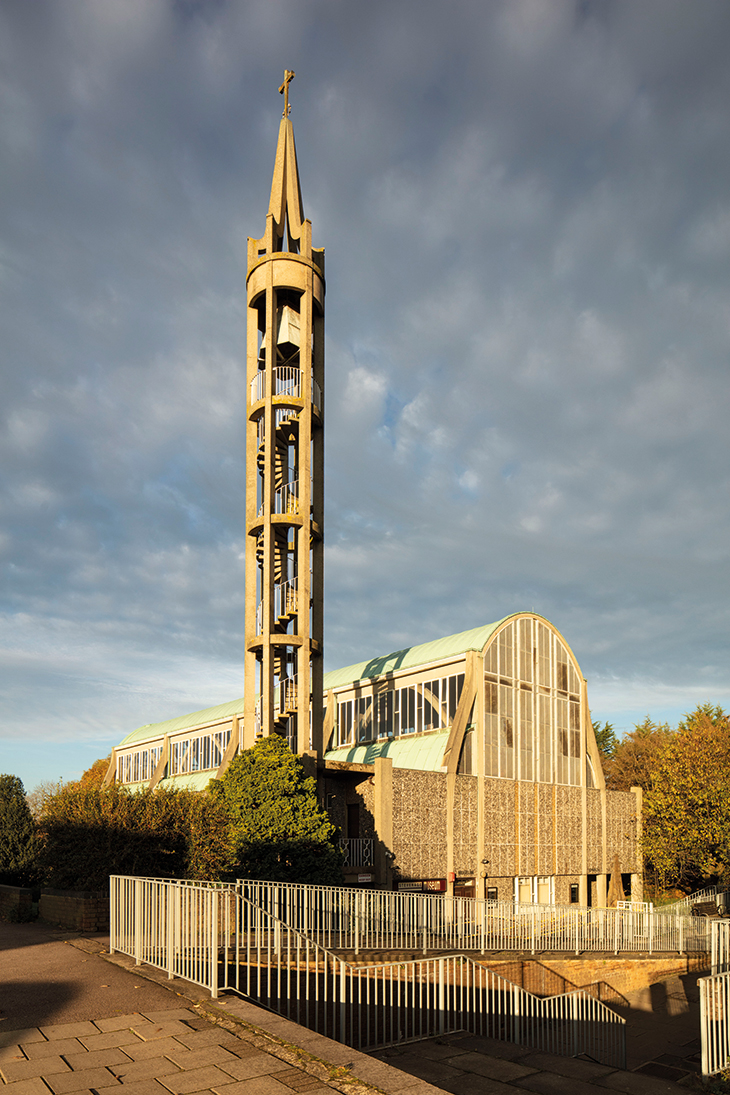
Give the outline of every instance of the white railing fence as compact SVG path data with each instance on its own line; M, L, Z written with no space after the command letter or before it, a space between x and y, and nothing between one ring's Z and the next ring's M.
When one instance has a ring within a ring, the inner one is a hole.
M692 906L698 903L714 901L720 909L730 904L730 891L721 891L716 885L695 892L680 900L667 905L660 906L658 911L671 914L683 911L690 912Z
M720 921L710 921L711 937L711 973L715 975L730 972L730 922L726 920Z
M110 880L110 954L118 951L134 958L137 966L143 962L166 971L169 979L177 976L208 989L213 997L217 996L219 952L232 931L231 913L235 911L232 888L207 883L193 883L113 876Z
M702 1073L705 1077L714 1075L725 1070L730 1064L730 971L699 979L698 984L700 999L700 1022L702 1053Z
M353 966L230 887L115 876L110 880L111 908L111 953L117 951L208 988L214 998L221 989L232 989L283 1016L354 1048L370 1049L462 1030L564 1055L588 1054L594 1059L616 1067L625 1067L625 1020L582 989L546 999L535 996L464 955L364 966Z
M428 894L239 880L239 892L298 931L316 939L324 947L338 951L385 950L457 951L604 952L679 952L710 951L710 921L686 916L671 916L643 911L495 902Z

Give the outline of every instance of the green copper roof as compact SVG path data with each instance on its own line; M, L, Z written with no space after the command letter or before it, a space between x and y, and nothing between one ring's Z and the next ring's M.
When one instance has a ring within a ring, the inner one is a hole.
M376 757L390 757L395 768L425 771L440 771L444 752L449 736L449 729L411 738L404 738L335 749L325 754L325 760L355 763L373 763Z
M514 613L493 623L371 659L327 673L324 677L324 691L375 677L445 660L472 650L482 650L491 636L505 621L525 613ZM242 714L244 709L244 700L241 698L165 721L142 726L129 733L121 742L119 748L150 739L154 739L191 728ZM389 748L396 744L415 745L404 740L403 742L369 746L369 749Z
M198 711L162 722L142 726L129 733L122 741L118 748L137 742L161 737L166 734L170 734L193 727L242 714L244 709L244 700L239 698L210 708Z
M482 650L495 630L512 616L508 616L496 622L439 639L381 656L327 673L324 677L324 689L327 690L350 684L358 680L371 678L447 659L472 650ZM515 617L524 613L514 613Z

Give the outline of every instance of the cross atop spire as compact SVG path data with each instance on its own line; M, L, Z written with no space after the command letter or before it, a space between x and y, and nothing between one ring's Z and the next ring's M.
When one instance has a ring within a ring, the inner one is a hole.
M282 115L283 119L289 116L291 109L289 102L289 85L295 76L295 71L284 69L284 80L282 84L279 88L279 93L284 95L284 109Z

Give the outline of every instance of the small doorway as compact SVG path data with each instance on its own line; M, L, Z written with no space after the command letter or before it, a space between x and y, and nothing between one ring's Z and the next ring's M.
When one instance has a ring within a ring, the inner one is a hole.
M356 840L360 838L360 813L359 804L347 804L347 838L350 840Z
M546 876L532 876L515 879L515 902L521 904L539 904L543 905L554 904L554 878Z
M454 884L454 896L457 897L475 898L475 878L464 878L462 879L457 879Z

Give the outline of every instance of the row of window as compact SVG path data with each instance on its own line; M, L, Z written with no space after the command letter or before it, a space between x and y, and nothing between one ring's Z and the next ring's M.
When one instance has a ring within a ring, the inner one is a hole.
M338 729L337 738L339 745L345 745L404 736L449 727L453 721L464 684L464 674L460 673L413 685L381 692L374 696L363 696L338 703Z
M170 775L186 774L211 769L217 769L221 764L231 736L231 727L217 732L197 735L188 739L174 741L171 746L169 770Z
M231 726L220 731L197 734L193 737L172 742L167 768L167 775L178 775L208 770L215 770L220 766L231 736ZM155 746L147 746L117 756L116 779L118 783L130 783L145 782L151 779L162 754L162 744Z
M117 763L116 780L120 783L131 783L148 781L152 776L162 753L162 745L153 747L148 747L129 753L117 756Z

